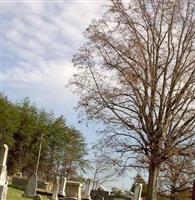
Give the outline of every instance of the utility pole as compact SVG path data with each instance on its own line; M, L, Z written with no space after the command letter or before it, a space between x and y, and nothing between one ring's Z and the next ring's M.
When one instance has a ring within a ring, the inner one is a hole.
M36 176L37 176L39 164L41 151L43 139L44 134L42 132L40 143L38 155L36 167L36 172L35 170Z

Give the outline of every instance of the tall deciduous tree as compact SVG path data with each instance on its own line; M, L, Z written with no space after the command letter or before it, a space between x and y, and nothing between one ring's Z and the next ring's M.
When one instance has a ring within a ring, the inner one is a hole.
M192 0L132 0L127 4L120 0L112 0L107 11L102 20L92 22L85 34L87 42L74 57L73 61L78 70L71 82L80 97L78 105L83 113L87 113L88 119L97 120L103 122L105 126L104 135L104 142L110 156L114 164L123 167L147 167L149 172L147 200L155 200L157 192L157 179L161 163L175 155L179 155L183 150L194 145L195 117L195 22L195 2ZM182 144L182 148L177 147Z

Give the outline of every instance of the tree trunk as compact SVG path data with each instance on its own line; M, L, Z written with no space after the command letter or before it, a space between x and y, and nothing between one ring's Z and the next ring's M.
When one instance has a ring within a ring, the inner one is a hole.
M22 161L23 147L23 143L22 141L21 145L19 157L18 166L18 172L21 172L22 166L21 165Z
M148 187L147 197L146 200L157 200L157 182L159 170L159 165L157 165L151 164L149 168L149 172Z

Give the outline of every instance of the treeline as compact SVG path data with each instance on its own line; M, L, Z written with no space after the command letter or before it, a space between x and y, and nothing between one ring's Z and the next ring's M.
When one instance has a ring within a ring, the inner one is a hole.
M26 98L16 103L9 101L7 97L0 95L0 139L1 143L5 143L9 145L8 163L7 161L9 175L12 175L18 172L28 175L30 172L35 171L42 133L43 135L43 140L38 174L48 180L56 174L60 173L64 174L68 177L75 177L78 175L78 171L84 170L88 168L89 164L85 157L87 154L85 139L79 131L72 127L68 126L63 116L55 117L53 113L49 113L43 109L39 109L35 104L32 104L28 98Z

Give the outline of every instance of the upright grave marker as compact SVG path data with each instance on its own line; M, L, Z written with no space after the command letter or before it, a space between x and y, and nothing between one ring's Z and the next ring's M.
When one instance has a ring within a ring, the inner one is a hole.
M66 192L66 197L64 199L70 198L80 200L82 199L81 188L82 188L82 184L80 182L68 181L67 180L65 192Z
M4 144L0 146L0 200L6 200L8 187L7 188L8 183L7 178L7 166L6 166L8 151L8 146L5 144Z
M140 200L142 191L142 184L137 183L135 186L134 193L133 200Z
M36 195L37 185L37 177L35 173L33 173L29 176L27 184L25 191L25 196L28 197L34 197Z
M60 180L59 191L59 195L64 196L66 196L65 192L66 182L66 177L62 176L61 175Z
M91 199L90 194L92 187L92 181L89 179L87 179L87 182L86 182L84 190L82 199L86 199L90 200Z
M53 191L52 195L51 200L58 200L59 188L59 177L57 176L55 180Z

